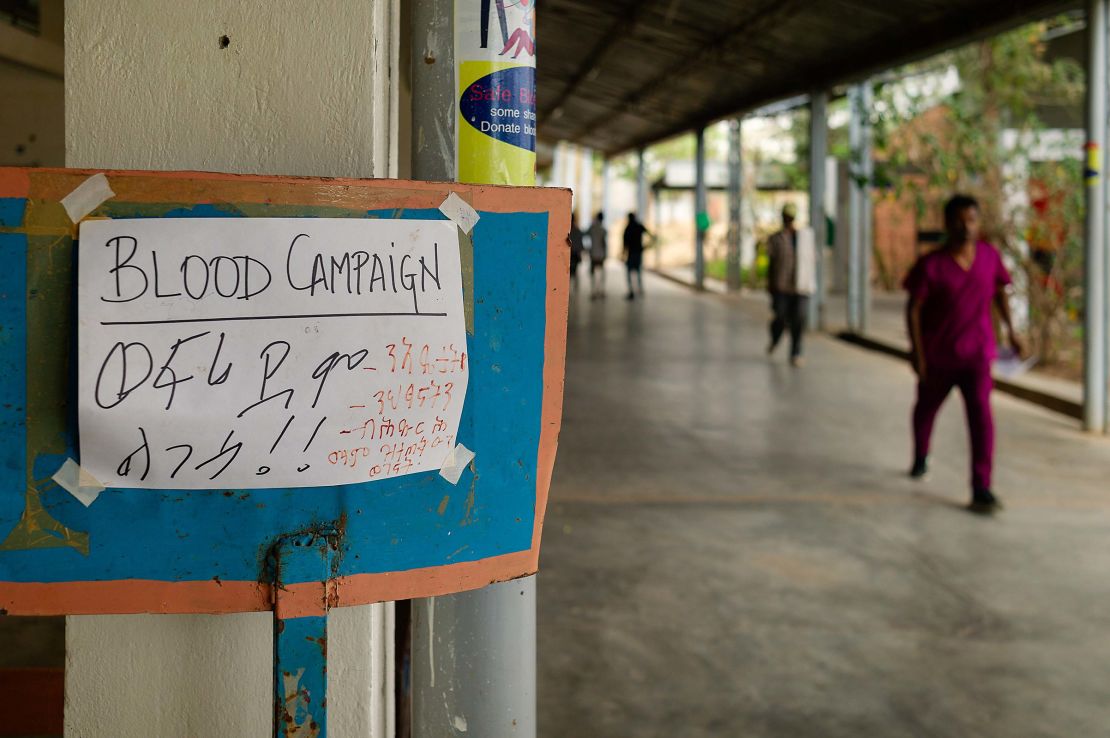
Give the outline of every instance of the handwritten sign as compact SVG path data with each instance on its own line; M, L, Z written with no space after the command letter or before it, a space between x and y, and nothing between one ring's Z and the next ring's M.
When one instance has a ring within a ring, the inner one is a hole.
M446 221L306 218L167 218L88 221L81 224L78 266L78 396L81 467L106 486L185 489L303 487L357 483L438 469L455 444L469 377L457 228Z

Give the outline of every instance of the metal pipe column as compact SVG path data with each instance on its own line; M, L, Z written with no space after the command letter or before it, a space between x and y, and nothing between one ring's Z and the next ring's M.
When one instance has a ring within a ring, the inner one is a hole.
M870 134L868 119L871 103L870 86L867 81L849 87L848 96L850 106L849 141L851 151L849 193L849 251L847 307L849 331L860 334L866 329L870 298L869 279L870 270L871 224L870 181L872 176Z
M816 288L809 305L809 324L819 329L824 329L825 315L824 305L826 292L825 277L825 260L827 233L825 205L826 193L826 161L828 145L827 111L828 93L823 90L811 93L810 98L809 211L810 226L813 230L816 264Z
M848 132L850 157L848 165L848 275L846 299L848 331L852 333L859 333L861 329L861 318L859 314L860 272L860 263L859 254L861 241L860 224L860 189L857 183L859 170L860 143L862 136L859 111L861 103L858 84L848 87L847 96L849 107L849 128Z
M416 600L412 604L412 725L414 738L436 738L464 733L491 738L533 738L536 734L536 576L532 576L464 593ZM413 175L416 179L447 181L455 180L455 125L454 0L423 0L410 4L413 39L411 65L413 85Z
M663 223L663 217L662 212L663 208L662 195L662 191L653 189L652 208L654 219L654 228L653 233L655 237L654 247L655 257L655 270L661 270L663 263L662 259L663 241L662 233Z
M645 151L642 147L637 153L637 181L636 204L637 217L641 223L646 225L649 221L648 216L648 198Z
M601 203L600 210L604 215L604 221L608 228L613 223L613 217L610 212L611 178L610 160L607 156L602 159L601 176Z
M742 164L742 118L737 118L729 121L728 185L729 223L726 258L726 276L727 288L731 291L739 290L741 286L740 252L741 248Z
M866 80L860 84L860 117L861 135L860 146L861 184L859 193L861 242L859 251L860 267L859 299L860 333L866 333L870 322L871 304L871 268L873 249L873 233L872 182L874 178L874 169L872 153L872 134L870 116L873 100L872 86L870 80Z
M1087 79L1086 210L1084 308L1084 363L1083 422L1087 431L1102 432L1106 428L1107 372L1106 315L1107 286L1106 281L1106 216L1107 200L1101 160L1106 139L1107 121L1107 0L1089 0L1087 7L1088 74Z
M708 225L707 202L705 176L705 128L698 128L696 135L695 184L695 287L700 290L704 289L705 269L704 247L705 243L705 235Z
M454 36L454 0L428 0L412 3L410 7L413 37L410 52L412 87L412 174L415 179L431 181L453 181L455 177L455 163L453 157L455 146L455 80L453 40Z

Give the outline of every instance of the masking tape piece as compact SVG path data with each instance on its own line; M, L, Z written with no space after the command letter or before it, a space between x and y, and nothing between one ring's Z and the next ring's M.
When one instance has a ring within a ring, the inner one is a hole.
M86 507L90 506L94 502L105 487L88 472L79 466L71 457L62 466L53 476L53 480L65 489Z
M76 224L101 204L115 195L103 173L99 173L89 177L65 197L61 202L72 222Z
M440 473L446 480L452 484L458 484L460 477L465 469L475 457L475 453L459 443L448 454L441 466Z
M455 193L453 191L438 208L444 215L457 224L465 233L469 234L479 219L479 215L477 211Z

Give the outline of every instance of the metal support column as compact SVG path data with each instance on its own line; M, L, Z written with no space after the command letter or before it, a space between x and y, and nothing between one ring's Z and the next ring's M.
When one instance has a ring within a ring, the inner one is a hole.
M861 177L860 196L860 222L861 246L859 250L860 264L860 330L865 333L868 329L870 321L872 284L873 228L872 183L874 176L874 169L872 151L872 132L870 118L873 101L871 81L867 80L860 84L861 111L860 116L861 131L860 152Z
M636 204L637 217L641 223L645 224L649 222L648 206L648 193L645 154L645 150L641 148L637 153L637 181Z
M653 200L652 209L654 217L654 226L653 233L655 237L654 248L655 255L654 258L656 270L661 270L663 265L662 253L663 247L663 237L662 233L663 223L663 213L662 190L653 188L652 192L653 196Z
M602 158L601 181L601 203L600 210L604 215L604 221L607 226L613 223L613 216L610 210L611 183L610 179L611 173L609 157Z
M414 179L433 181L453 181L455 177L455 122L454 5L453 0L428 0L410 4L412 39L410 65L412 80L412 171Z
M695 286L699 290L704 289L705 269L705 260L704 253L705 237L708 224L707 202L705 176L705 128L699 128L696 133L695 190L695 266L694 272Z
M870 182L872 178L872 172L869 117L871 105L870 83L865 81L849 88L850 115L849 138L851 152L849 204L849 273L847 301L849 330L855 333L866 331L870 302L871 214Z
M729 222L726 258L726 280L728 290L735 291L741 288L740 252L741 248L742 164L742 118L736 118L729 121L728 178L728 202Z
M813 230L816 262L816 288L809 305L809 324L819 329L825 328L825 297L826 293L825 262L827 231L825 204L826 194L826 161L828 145L827 109L828 103L828 92L821 90L810 94L809 179L809 216L810 226Z
M536 735L535 575L462 593L412 601L412 720L414 738L435 738L462 734L495 738L532 738ZM410 3L413 38L411 66L413 74L413 178L428 180L454 180L456 175L452 154L455 150L454 7L453 0L425 0ZM531 186L533 180L511 183Z
M327 615L330 603L329 581L332 576L331 564L339 535L335 528L282 538L270 551L268 564L273 575L274 611L274 712L273 735L277 738L296 738L302 736L327 737L326 665L327 645ZM296 591L289 585L298 584Z
M1108 61L1107 40L1107 0L1090 0L1087 4L1088 70L1087 82L1086 207L1084 310L1084 365L1083 420L1086 431L1100 432L1105 431L1107 411L1107 355L1106 322L1107 318L1106 187L1102 174L1102 159L1107 133L1107 69Z

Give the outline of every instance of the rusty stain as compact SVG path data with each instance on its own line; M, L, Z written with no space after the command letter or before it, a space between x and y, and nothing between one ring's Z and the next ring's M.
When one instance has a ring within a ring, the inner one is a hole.
M458 524L461 526L466 526L474 522L472 515L475 503L475 490L478 477L476 469L475 462L471 460L470 467L472 472L472 476L466 500L465 509L463 517Z
M35 480L32 473L39 455L65 453L66 398L69 315L73 277L73 236L76 230L60 203L28 196L22 226L5 232L23 232L26 236L27 307L26 320L28 337L35 336L27 343L26 412L26 484L24 492L24 509L18 522L0 544L0 550L70 547L86 555L90 552L88 534L70 529L51 515L42 502L41 495L55 486L51 479ZM33 184L56 175L33 173Z
M320 732L318 724L309 710L311 701L307 689L300 686L300 682L305 670L301 667L295 675L283 671L283 699L278 708L278 722L282 727L282 738L317 738ZM297 714L303 714L303 719L298 722Z
M289 540L309 538L309 546L315 545L318 539L325 539L332 553L330 571L330 578L337 577L344 549L340 543L345 539L349 515L345 512L333 523L314 523L294 531L283 534L269 544L264 544L259 547L259 583L271 587L271 602L275 600L277 590L285 588L280 580L280 562L282 555L282 550Z
M326 663L327 655L327 638L326 637L315 638L310 636L306 636L306 640L316 644L320 647L322 655Z
M474 254L472 238L460 228L456 228L459 242L465 328L467 335L475 336L474 321ZM471 197L462 197L469 204L473 205Z
M0 550L17 550L59 547L72 547L84 555L89 554L89 538L87 533L71 530L55 519L43 507L38 487L33 485L28 487L25 497L24 510L19 521L0 545Z
M218 586L222 586L222 581L221 581L219 576L215 574L212 578L212 579Z
M437 509L437 513L441 516L445 514L449 501L450 497L449 495L445 495L440 502Z

